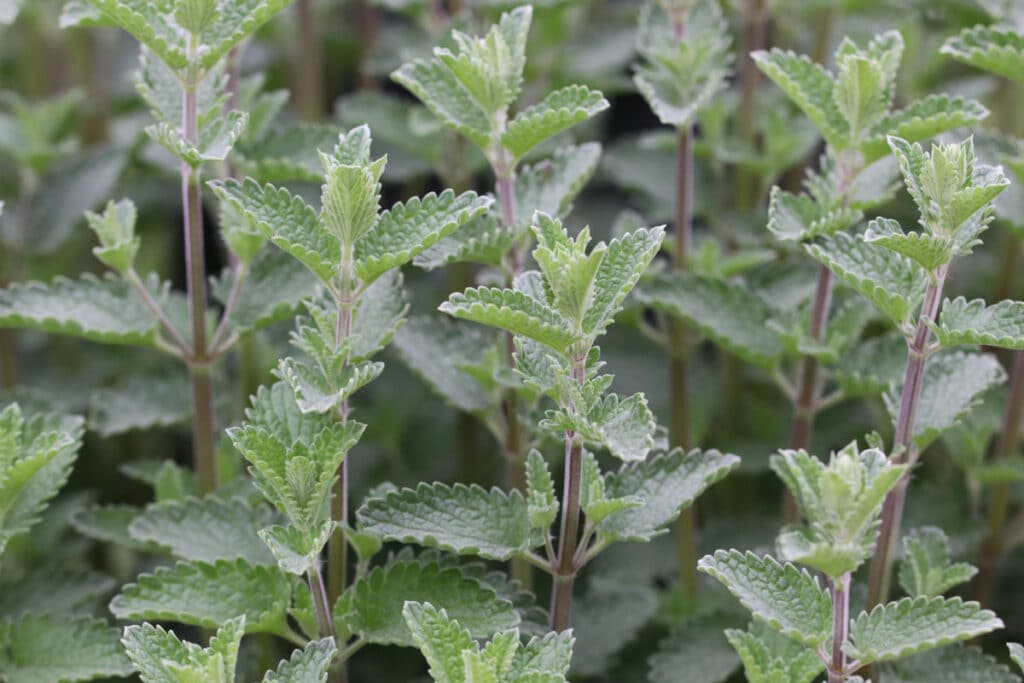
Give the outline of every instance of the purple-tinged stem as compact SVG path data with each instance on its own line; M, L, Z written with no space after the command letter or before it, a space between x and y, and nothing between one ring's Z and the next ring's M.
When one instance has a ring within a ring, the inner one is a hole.
M831 591L833 610L833 636L831 658L828 668L828 683L841 683L845 680L846 656L842 649L842 645L847 639L849 620L849 596L850 573L846 573L834 580L831 585Z

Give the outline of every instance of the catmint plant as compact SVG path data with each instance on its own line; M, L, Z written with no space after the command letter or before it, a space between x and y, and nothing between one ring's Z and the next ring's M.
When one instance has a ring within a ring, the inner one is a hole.
M456 30L452 34L452 47L436 47L432 56L405 63L391 77L415 94L438 119L473 143L485 156L495 177L496 210L422 255L416 262L427 269L460 262L478 263L498 269L508 287L522 271L530 237L529 224L534 211L541 210L557 216L568 212L572 201L595 170L601 149L595 144L559 148L551 159L524 168L521 161L549 140L609 107L601 93L581 85L570 85L551 92L538 103L514 110L523 88L527 40L534 8L523 6L506 13L483 37L473 37ZM487 419L503 446L509 484L523 491L525 483L525 455L529 448L528 435L520 425L520 396L515 386L504 389L500 419ZM510 333L505 336L505 368L512 366L513 340ZM526 581L529 567L519 564L516 574Z
M559 220L538 212L531 227L537 243L532 255L540 269L521 272L510 289L477 287L453 295L440 308L452 316L496 327L515 335L515 370L526 383L554 402L539 427L564 439L563 496L557 498L546 460L537 449L527 457L527 494L439 484L398 491L367 501L357 513L361 529L389 540L398 540L499 560L520 556L551 575L553 580L549 628L561 632L569 627L574 581L581 568L613 541L648 540L709 486L738 465L738 458L713 451L685 453L680 449L647 458L654 444L655 423L642 393L623 398L608 392L613 376L602 373L596 343L661 245L662 228L641 229L587 250L591 239L587 228L571 238ZM603 474L588 447L605 449L626 463L619 471ZM551 537L551 527L559 519L557 539Z
M792 493L805 524L785 528L776 543L780 561L771 556L721 550L700 560L699 569L721 581L751 612L756 622L782 635L783 639L769 637L762 626L726 632L729 640L739 654L749 680L755 683L779 680L810 683L825 669L829 683L863 680L854 674L869 664L897 660L1003 627L1000 619L975 603L933 594L949 586L911 581L910 588L927 590L855 615L850 612L851 579L854 571L872 556L878 536L879 520L884 500L906 475L909 466L895 464L877 447L861 450L855 442L834 453L827 464L803 450L785 450L772 457L771 467ZM914 576L947 569L924 554L909 552L907 561L924 560ZM824 588L816 577L793 562L822 573L826 578Z

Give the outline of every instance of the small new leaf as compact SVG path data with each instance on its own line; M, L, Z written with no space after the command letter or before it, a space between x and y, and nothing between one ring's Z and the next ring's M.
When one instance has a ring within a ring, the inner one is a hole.
M539 103L522 111L509 122L507 129L501 136L502 143L515 159L521 158L534 147L563 131L598 114L608 108L609 104L601 93L581 85L570 85L549 94Z
M952 563L949 558L950 553L948 540L944 532L936 527L928 526L915 529L906 535L903 540L903 559L900 565L899 574L900 584L909 596L914 597L922 596L929 597L941 595L953 587L970 580L978 571L975 567L966 563Z

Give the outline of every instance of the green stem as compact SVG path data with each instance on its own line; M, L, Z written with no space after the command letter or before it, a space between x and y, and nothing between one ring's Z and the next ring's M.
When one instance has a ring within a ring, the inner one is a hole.
M322 575L318 566L311 564L307 569L307 580L318 624L318 634L320 638L329 637L334 637L334 630L331 610Z
M767 29L765 0L747 0L743 21L744 48L740 71L740 101L737 111L737 128L740 136L753 151L759 147L754 121L756 109L759 80L759 71L750 54L765 48ZM739 166L737 170L736 187L736 209L740 211L748 211L753 208L759 176L746 166Z
M974 599L984 605L990 605L1001 562L1006 550L1006 528L1010 506L1010 483L1004 482L993 485L988 503L986 536L981 545L979 571L974 586ZM1024 416L1024 351L1019 350L1015 353L1008 400L1005 410L1002 427L993 458L997 460L1004 460L1012 456L1019 446L1021 421Z
M206 494L216 489L217 479L215 456L213 388L211 378L211 360L208 356L206 335L207 301L200 170L182 162L181 177L183 205L187 293L189 305L192 339L192 351L189 364L194 408L193 431L194 464L200 492ZM197 84L193 81L185 85L183 92L183 129L185 142L195 145L198 141L198 99ZM190 35L189 44L190 59L194 59L197 49L197 38Z
M553 585L550 612L550 630L561 632L569 628L574 584L577 569L575 559L579 536L579 524L581 513L581 488L583 455L582 442L575 433L570 431L565 433L565 462L558 555L553 575ZM585 358L575 361L573 367L573 378L581 386L585 378Z
M686 270L692 239L693 158L693 127L688 125L678 131L676 170L677 189L675 217L675 227L673 233L673 269L679 271ZM670 431L671 446L687 449L691 447L690 419L686 328L681 321L671 319L669 332L671 360L670 365L671 414ZM697 553L696 506L692 505L681 513L677 521L677 529L681 584L685 595L692 599L697 596Z
M923 384L929 344L931 333L927 322L936 319L948 265L940 267L928 284L914 335L908 339L908 359L894 438L894 462L913 464L917 455L912 453L915 418ZM892 569L892 562L899 534L909 478L909 469L894 489L889 493L883 505L880 529L876 549L870 566L867 605L868 610L888 600Z

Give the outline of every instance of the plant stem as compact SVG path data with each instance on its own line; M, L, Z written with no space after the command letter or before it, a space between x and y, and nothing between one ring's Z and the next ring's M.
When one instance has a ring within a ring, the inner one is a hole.
M575 557L579 536L579 531L583 450L581 441L574 432L568 431L565 436L565 463L558 553L553 575L553 586L550 611L550 630L560 632L569 628L574 582L576 571ZM585 377L585 355L583 360L575 361L573 367L573 379L579 384L583 384ZM569 406L573 413L576 408Z
M743 18L743 56L740 68L740 101L737 111L737 127L740 137L753 150L760 147L754 124L754 115L756 111L757 90L759 82L759 71L750 54L765 47L767 30L765 0L747 0ZM739 211L749 211L753 206L757 188L758 176L748 166L737 166L735 206Z
M1010 484L1005 482L993 485L990 495L987 514L987 534L981 545L979 571L974 586L974 598L984 605L991 604L996 579L1006 546L1006 527L1010 504ZM1014 354L1014 362L1011 378L1009 394L999 438L993 457L995 459L1005 459L1015 453L1019 445L1021 420L1024 415L1024 351L1017 350Z
M323 579L318 566L311 564L307 569L307 580L318 624L319 637L334 637L334 632L329 601Z
M193 433L194 462L200 493L205 494L214 490L217 485L214 438L214 407L211 375L211 360L208 356L206 335L207 301L200 168L193 168L183 161L181 168L182 196L183 200L186 276L192 335L192 351L189 364L194 408ZM198 84L194 81L186 84L183 90L183 134L186 142L195 145L198 140ZM193 34L189 39L190 60L195 58L198 40Z
M347 586L347 541L342 531L338 529L331 536L328 548L328 595L332 604L336 601ZM344 526L348 525L348 456L346 455L339 466L337 488L331 502L331 517ZM340 345L351 336L353 309L352 303L346 300L349 296L347 283L349 279L345 276L342 295L343 300L338 302L336 337L336 347ZM347 398L339 406L338 415L343 424L347 423L350 408Z
M917 454L912 453L915 417L922 389L931 331L926 322L936 318L948 265L944 265L934 274L926 290L914 336L908 340L908 359L894 438L894 448L897 452L892 458L895 463L914 463ZM870 567L867 604L869 610L888 599L893 557L901 523L909 477L909 470L887 497L883 505L878 543Z
M503 399L503 410L505 417L505 437L503 448L506 472L506 484L511 489L525 491L526 481L525 462L522 456L522 436L518 413L518 394L513 387L505 392ZM515 171L506 165L495 165L496 189L502 224L507 231L516 230L517 212L515 192ZM533 573L530 564L517 556L510 563L511 576L522 583L525 588L531 589ZM517 247L514 243L508 255L508 275L507 286L511 288L521 268L521 261ZM514 367L514 341L512 333L505 333L506 362L509 368Z
M693 126L687 125L678 130L676 165L677 190L673 239L672 267L675 271L686 270L692 239L693 157ZM671 447L691 448L690 417L688 387L688 373L686 328L681 321L672 319L669 328L670 350L670 394L671 412L670 433ZM678 540L680 578L684 594L695 599L697 592L697 559L696 506L692 505L680 513L676 524Z
M850 599L849 590L851 576L848 572L831 582L831 591L833 610L833 635L831 661L828 667L828 683L841 683L845 680L846 656L841 647L847 637L849 618L849 603Z
M821 384L819 380L819 366L816 358L810 355L804 355L801 364L798 387L794 409L794 419L788 447L795 450L808 448L810 444L815 416L818 410L821 396ZM818 342L824 341L834 281L831 271L826 266L819 266L818 273L809 326L809 337ZM785 523L795 523L800 519L792 493L787 490L784 497L783 514Z
M307 120L315 120L322 114L324 107L322 55L316 20L313 0L297 0L295 7L298 33L298 51L296 82L297 99L301 117Z

